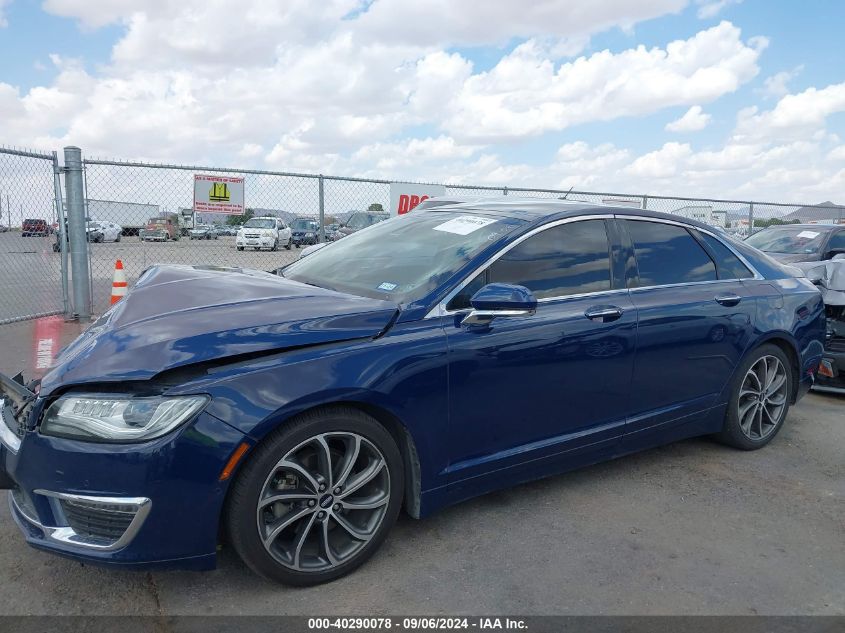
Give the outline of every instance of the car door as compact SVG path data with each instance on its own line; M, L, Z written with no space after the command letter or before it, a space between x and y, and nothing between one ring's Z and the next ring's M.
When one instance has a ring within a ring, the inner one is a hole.
M605 219L584 219L547 226L509 248L448 301L445 308L454 315L446 327L449 356L450 432L452 449L451 478L456 481L486 475L493 478L486 487L497 487L496 478L511 476L513 481L549 474L564 457L572 464L584 453L613 452L624 427L636 335L636 314L623 282L611 271L612 252ZM539 300L536 313L528 317L496 317L488 329L471 329L460 324L473 293L491 281L518 284L529 288Z
M637 350L631 387L631 409L624 442L626 449L636 448L637 442L647 444L658 443L673 427L693 424L701 419L717 404L717 400L747 348L753 334L756 305L740 280L754 275L718 238L670 221L639 217L619 220L620 232L633 252L637 266L628 281L631 299L638 313Z

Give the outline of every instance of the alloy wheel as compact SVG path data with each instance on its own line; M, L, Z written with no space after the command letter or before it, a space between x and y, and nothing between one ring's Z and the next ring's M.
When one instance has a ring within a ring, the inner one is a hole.
M390 499L390 477L385 458L379 449L363 436L350 432L332 432L315 436L301 443L289 452L273 467L262 488L257 507L257 527L264 547L277 562L295 571L322 572L338 566L354 558L374 536L384 519Z
M787 404L789 384L787 371L782 362L775 356L767 355L757 360L748 370L740 388L738 402L738 418L741 432L751 440L758 441L766 438L775 430L785 414Z

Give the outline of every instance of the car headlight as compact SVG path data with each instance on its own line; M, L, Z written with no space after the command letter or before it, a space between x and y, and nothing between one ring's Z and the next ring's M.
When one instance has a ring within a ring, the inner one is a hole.
M306 235L307 238L310 238L315 236L315 233L313 232L307 232Z
M144 441L162 436L185 422L201 410L209 400L208 396L148 397L131 397L123 395L67 395L56 400L47 410L41 424L41 434L90 441L125 442Z

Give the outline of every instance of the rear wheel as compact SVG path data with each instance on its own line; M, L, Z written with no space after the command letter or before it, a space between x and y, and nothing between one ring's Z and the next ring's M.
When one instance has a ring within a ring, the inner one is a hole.
M384 540L399 514L404 486L401 455L390 433L370 416L352 408L334 408L306 414L275 432L260 444L233 484L227 505L226 522L232 544L245 563L262 576L287 584L310 585L331 581L352 571L372 556Z
M792 395L793 380L790 362L785 353L776 345L766 344L754 350L739 368L733 382L731 397L722 431L717 436L720 441L731 446L745 450L752 450L763 447L770 442L781 429L789 409Z

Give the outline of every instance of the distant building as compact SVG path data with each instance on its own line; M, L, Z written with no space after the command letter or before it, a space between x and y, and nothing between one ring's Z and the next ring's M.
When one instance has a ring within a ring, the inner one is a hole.
M712 206L708 205L687 205L671 211L672 214L702 222L712 226L716 226L725 227L727 222L727 212L723 210L714 210Z

